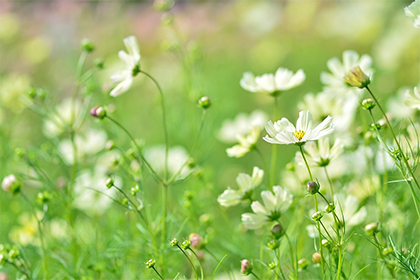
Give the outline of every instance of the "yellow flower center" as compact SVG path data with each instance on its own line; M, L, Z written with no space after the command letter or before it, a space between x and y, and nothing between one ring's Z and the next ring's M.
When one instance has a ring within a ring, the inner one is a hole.
M293 132L294 135L299 141L302 140L302 139L306 133L305 131L299 130L295 130L297 131Z

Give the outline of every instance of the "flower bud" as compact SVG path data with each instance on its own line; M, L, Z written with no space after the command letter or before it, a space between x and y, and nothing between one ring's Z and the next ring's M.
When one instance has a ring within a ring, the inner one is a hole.
M203 247L204 246L203 239L200 235L195 233L191 233L189 236L189 240L192 248L193 247L195 249L199 249Z
M318 183L313 181L309 181L307 184L307 189L310 194L314 195L314 194L318 193L318 192L320 188L320 187Z
M351 86L360 88L364 88L368 86L371 82L369 77L365 74L359 66L355 66L357 67L352 68L344 77L345 82Z
M325 208L325 212L330 213L332 213L335 209L335 205L333 203L329 203Z
M190 244L191 245L189 240L186 240L182 242L181 247L183 250L186 250L190 248Z
M199 106L204 109L208 109L211 105L212 103L210 98L206 96L202 97L201 97L198 102Z
M245 275L249 275L252 271L252 265L249 260L245 259L241 261L241 273Z
M277 225L274 225L271 231L272 235L277 239L281 238L285 233L284 229L283 228L280 224L275 224Z
M294 162L289 162L291 163L287 163L285 167L285 168L287 171L291 171L291 172L295 171L295 166Z
M37 198L37 200L39 204L43 205L47 203L52 199L52 195L48 192L44 191L46 192L42 192L38 193Z
M114 186L114 182L115 182L112 178L108 178L106 182L107 189L108 188L112 188L110 187Z
M170 242L170 245L173 247L178 246L179 243L177 238L173 238Z
M309 261L304 258L303 258L299 260L298 263L298 267L299 271L304 270L309 266Z
M135 196L139 190L139 186L138 185L134 186L132 189L131 187L131 192L132 196Z
M322 219L323 215L322 213L318 211L319 212L315 212L312 216L312 220L316 221L320 221Z
M94 106L90 111L90 115L94 117L98 118L102 120L107 114L106 109L104 107L98 106Z
M145 266L148 268L153 268L155 264L155 260L153 259L151 259L149 260L145 263Z
M331 248L331 244L332 246L331 242L326 239L324 239L321 241L322 245L323 246L329 249L330 250Z
M271 270L273 270L277 267L277 263L273 262L272 262L268 264L268 268Z
M1 252L0 255L0 266L4 266L2 265L6 264L7 260L7 257L4 252Z
M385 248L384 248L382 252L384 256L385 255L386 256L394 252L393 248L391 247L387 247Z
M127 198L123 198L121 201L121 204L124 206L128 206L129 204L129 202Z
M366 225L364 229L366 234L369 235L373 235L378 232L379 232L379 222L373 222L375 223L371 223L367 225Z
M93 43L93 42L88 39L87 40L86 38L81 41L81 46L82 50L87 52L91 52L93 51L95 47Z
M362 102L362 107L367 110L372 110L376 105L375 101L369 98L368 99L364 99Z
M111 140L107 142L105 146L105 149L109 151L113 150L115 147L115 143Z
M10 174L3 179L2 184L2 189L7 192L9 192L13 194L17 194L20 190L21 184L19 180L12 174Z
M319 252L315 252L312 256L312 261L317 264L321 263L322 257L320 253Z
M14 154L19 158L23 157L26 153L26 152L24 148L17 147L16 149L15 147Z
M276 239L272 239L274 240L270 240L266 245L267 248L271 250L275 250L275 249L279 248L280 244L278 240Z
M95 66L99 69L103 69L104 67L104 61L100 58L96 58L94 61Z

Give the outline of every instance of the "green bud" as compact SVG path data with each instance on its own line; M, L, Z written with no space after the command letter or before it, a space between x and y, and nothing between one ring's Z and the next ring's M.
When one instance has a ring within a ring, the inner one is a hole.
M96 58L94 61L95 66L99 69L103 69L104 67L104 61L100 58Z
M186 240L182 242L181 247L183 250L186 250L190 248L190 244L191 245L189 240Z
M372 110L376 105L376 103L371 99L369 98L362 101L362 107L367 110Z
M155 264L156 263L154 259L151 259L149 260L145 263L145 266L148 268L153 268Z
M26 154L26 150L23 148L18 147L16 148L15 148L14 152L16 156L20 158L24 156Z
M272 235L277 239L281 238L285 233L284 229L283 228L280 224L275 224L277 225L274 225L271 231Z
M177 238L173 238L170 242L170 245L173 247L178 246L179 243Z
M36 95L37 89L35 87L31 87L27 90L26 94L30 99L34 99L35 98L37 94Z
M272 262L268 264L268 268L271 270L273 270L277 267L277 263L273 262Z
M275 250L275 249L279 248L280 244L278 240L276 239L272 239L274 240L270 240L266 245L267 248L271 250Z
M128 206L129 204L129 202L127 198L123 198L121 201L121 204L124 206Z
M320 187L318 183L313 181L309 181L307 184L307 189L310 194L314 195L319 192Z
M333 203L329 203L325 208L325 212L330 213L332 213L335 209L335 205Z
M393 248L391 247L388 247L384 248L382 252L385 256L390 254L393 253Z
M299 271L305 270L309 265L309 261L304 258L303 258L299 260L298 263L298 267Z
M109 151L113 150L115 147L115 143L111 140L107 142L105 146L105 149Z
M312 216L312 220L316 221L320 221L322 219L323 215L322 213L318 211L319 212L314 213Z
M95 47L93 43L93 42L88 39L87 40L86 38L81 41L81 46L82 50L87 52L91 52L93 51Z
M52 198L52 197L51 193L50 193L46 191L38 193L37 198L38 203L42 205L48 203Z
M295 166L294 162L289 162L291 163L287 163L285 167L285 168L287 171L291 171L291 172L295 171Z
M312 256L312 261L317 264L321 263L322 259L322 257L320 253L319 252L315 252Z
M371 223L367 225L366 225L364 229L366 234L370 236L371 235L373 235L379 232L379 222L373 222L375 223Z
M114 186L114 182L115 182L112 178L108 178L106 182L106 183L107 188L110 188Z
M139 190L139 186L137 184L135 187L131 188L131 192L132 196L135 196Z
M370 83L371 82L369 77L365 74L359 66L355 66L357 67L352 68L344 77L345 82L349 85L354 87L363 88L367 87Z
M211 105L212 103L210 98L206 96L202 97L201 97L198 102L199 106L204 109L208 109Z
M321 241L322 245L323 246L329 249L330 250L332 246L331 242L326 239L324 239Z

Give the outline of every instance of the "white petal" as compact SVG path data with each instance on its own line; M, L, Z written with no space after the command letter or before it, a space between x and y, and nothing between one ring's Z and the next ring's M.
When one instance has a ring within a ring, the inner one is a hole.
M276 210L276 198L271 191L262 191L261 193L261 197L263 201L265 208L268 212L274 212L272 211Z
M251 205L251 209L252 209L254 213L258 214L262 214L267 215L269 214L269 212L260 202L256 201L253 201Z
M243 192L247 192L248 190L252 189L252 181L251 177L247 174L243 173L241 173L237 176L236 180L237 184L239 187Z
M265 172L261 169L257 167L255 167L253 168L252 179L252 188L254 188L259 185L260 185L263 179L264 173Z
M111 96L115 97L125 92L130 88L132 84L132 80L133 80L131 76L130 76L116 86L110 93Z
M275 194L276 204L275 208L281 212L283 213L284 212L289 209L289 208L293 201L293 197L291 193L286 189L279 186L275 186L274 185L273 190Z
M237 191L231 189L227 189L219 196L217 200L221 206L228 207L236 205L240 202L241 198L241 194Z
M243 223L246 228L251 229L257 229L262 227L268 220L266 216L264 215L248 213L244 213L241 217Z

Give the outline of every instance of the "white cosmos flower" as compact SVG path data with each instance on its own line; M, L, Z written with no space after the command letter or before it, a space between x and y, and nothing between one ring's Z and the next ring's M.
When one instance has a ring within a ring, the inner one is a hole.
M335 212L342 223L344 217L345 231L349 232L351 228L364 222L367 215L367 211L365 207L359 208L359 202L357 198L351 195L346 196L339 194L334 196L334 202L336 206ZM321 221L331 236L335 236L335 222L332 213L324 213L324 215L321 220ZM315 225L308 225L306 229L307 229L309 237L314 238L318 238L318 231ZM321 231L324 236L327 236L325 230L322 226ZM340 226L340 231L344 232L344 227Z
M408 18L412 21L415 28L420 28L420 0L415 0L414 2L409 5L409 6L404 8L405 13Z
M261 76L255 76L250 72L245 72L239 84L246 90L252 92L264 93L269 94L274 96L282 92L298 86L304 81L306 77L302 69L298 70L294 75L292 71L287 69L279 67L275 74L264 74Z
M328 166L332 161L338 158L338 156L342 154L343 150L343 145L340 139L336 139L332 147L330 147L330 143L329 138L326 137L319 139L318 144L311 142L307 143L304 147L304 150L307 155L307 159L309 164L313 166L317 166L322 167ZM301 165L304 165L304 161L300 152L297 152L295 158L296 162Z
M220 205L227 207L237 205L240 201L251 197L253 189L254 189L261 184L264 175L264 171L258 168L259 167L254 167L253 169L252 178L249 174L241 173L237 176L236 181L239 188L238 190L233 190L229 187L219 196L217 200Z
M244 156L249 152L255 148L258 141L261 133L261 129L257 126L253 126L255 127L252 127L248 135L243 136L241 135L237 135L238 144L226 150L228 156L231 157L239 158Z
M271 120L265 125L266 130L268 134L262 138L268 142L274 144L292 144L301 145L308 141L317 140L333 132L332 122L332 118L329 116L324 119L316 128L312 128L312 116L309 111L302 111L299 113L299 117L297 121L296 127L285 118L283 118L273 124Z
M133 35L124 39L124 43L128 51L128 53L122 50L118 53L121 60L125 61L126 67L124 70L118 72L111 76L112 83L119 83L110 93L111 96L115 97L127 91L131 87L134 77L139 73L140 69L140 57L141 59L138 43L137 45L137 40Z
M412 108L420 110L420 92L418 87L414 87L414 89L413 91L409 90L406 91L405 96L405 101L406 105Z
M344 77L353 67L359 66L363 71L367 75L371 78L373 73L372 64L372 58L368 55L365 54L361 56L356 52L351 50L348 50L343 53L343 63L338 58L334 57L327 62L327 66L331 73L321 72L321 82L329 88L337 93L346 94L351 94L358 93L362 92L361 89L355 88L349 85L345 82Z
M82 108L82 104L79 99L73 102L71 98L65 98L60 104L56 106L52 113L48 114L48 117L44 120L43 129L43 133L48 137L54 137L58 136L65 131L71 124L73 116L75 118L74 122L76 123L80 122L83 114L81 114Z
M286 189L279 186L273 186L273 192L269 191L261 191L261 197L263 201L263 204L257 201L255 201L250 205L254 213L246 213L242 214L242 221L246 228L251 229L257 229L269 222L278 220L280 218L281 214L288 210L293 201L293 197L291 193Z

